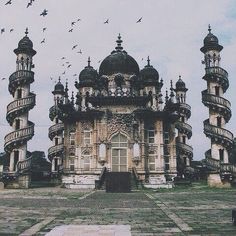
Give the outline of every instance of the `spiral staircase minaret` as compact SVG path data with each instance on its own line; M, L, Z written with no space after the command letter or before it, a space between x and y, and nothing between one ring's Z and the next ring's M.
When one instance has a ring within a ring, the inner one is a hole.
M217 37L211 33L211 29L209 24L208 34L204 40L204 46L200 49L202 53L204 53L205 74L203 78L207 83L207 89L202 92L202 101L205 106L209 108L209 119L204 120L204 132L207 137L211 139L211 149L208 150L205 155L205 159L207 168L212 170L212 173L215 173L215 176L210 179L208 177L208 183L212 185L221 183L224 178L226 173L229 172L223 167L229 165L229 154L233 144L233 134L229 130L225 129L225 125L229 120L231 116L230 102L223 97L224 94L229 87L228 74L220 65L221 60L220 53L224 46L219 45Z
M29 170L30 164L30 158L28 158L27 143L34 135L34 123L28 120L29 115L29 111L35 106L35 99L36 95L30 91L30 84L34 82L34 73L31 68L34 68L33 61L33 56L37 53L33 48L33 44L28 35L28 29L26 29L25 36L20 40L18 44L18 48L13 51L17 55L16 66L16 70L9 78L9 92L13 97L13 101L7 107L7 111L6 118L8 122L12 128L12 132L5 136L5 141L4 148L10 159L9 164L9 173L13 173L20 175L23 171Z
M186 103L186 93L188 90L185 85L185 84L179 75L179 79L176 83L176 87L174 90L176 94L176 100L178 105L178 109L179 119L175 124L175 126L178 131L178 135L176 139L177 152L178 160L178 172L179 174L183 174L187 167L191 166L191 162L193 155L193 148L188 144L188 140L191 138L192 134L192 128L187 122L190 117L191 113L191 107L187 104Z
M60 120L60 111L58 107L58 105L62 99L64 99L65 92L63 84L60 81L60 77L59 80L57 84L55 85L54 90L52 93L54 96L54 106L50 108L49 115L49 116L51 120L54 124L49 128L49 137L53 144L48 150L48 157L49 159L52 163L52 175L53 177L57 177L58 173L62 170L63 158L63 154L64 148L63 139L64 125Z

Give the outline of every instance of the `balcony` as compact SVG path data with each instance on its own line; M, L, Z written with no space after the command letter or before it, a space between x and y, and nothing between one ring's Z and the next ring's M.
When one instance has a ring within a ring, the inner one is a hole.
M28 84L32 83L34 80L34 72L26 70L21 70L14 72L9 78L9 91L12 95L18 85L23 83Z
M209 157L211 158L207 158L205 159L206 167L209 169L215 170L219 170L220 168L220 161L216 159Z
M177 148L180 153L183 153L189 156L190 157L194 156L193 155L193 148L189 145L179 142L176 143Z
M60 123L56 124L50 127L49 130L49 138L52 140L55 135L58 134L62 133L64 129L64 125L63 123Z
M205 72L206 74L203 78L207 80L208 79L212 79L217 80L214 77L216 76L218 78L217 82L222 85L223 91L225 92L228 88L229 86L228 75L227 71L220 67L216 67L218 66L214 67L211 67L205 68Z
M179 132L187 134L188 138L191 138L192 134L192 128L189 124L179 121L178 120L175 124L176 129L180 130L179 131Z
M64 149L64 145L62 144L57 145L53 146L48 149L48 156L50 160L54 157L57 156L59 156L63 153Z
M10 151L8 150L12 148L10 147L18 142L22 142L23 143L29 140L33 137L34 133L34 125L31 121L30 123L29 121L30 125L31 126L17 130L10 133L5 136L5 142L4 147L5 151Z
M185 103L178 103L179 108L179 112L185 114L187 117L188 119L191 115L191 106Z
M21 161L20 160L17 164L17 171L20 173L26 172L30 170L32 161L32 157L29 158L25 160Z
M207 93L207 90L203 90L205 91L202 91L202 101L204 105L208 107L211 106L220 111L223 111L223 114L222 114L225 118L228 122L231 117L231 103L226 99L222 97L216 96L217 95Z
M16 116L15 113L19 114L22 109L24 111L26 109L28 110L33 108L35 105L35 99L36 95L32 93L31 93L29 97L19 99L12 102L7 106L7 119L10 124L12 124L13 120L15 117Z
M219 139L224 141L225 142L229 145L231 146L233 143L233 134L229 131L223 128L222 128L209 124L209 120L208 119L204 121L204 133L211 138Z
M49 117L52 122L54 118L59 114L60 110L58 107L59 106L52 106L49 110Z

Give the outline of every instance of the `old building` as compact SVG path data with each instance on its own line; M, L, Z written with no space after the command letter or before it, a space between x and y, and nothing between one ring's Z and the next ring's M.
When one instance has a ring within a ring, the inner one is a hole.
M186 142L191 136L191 127L186 123L190 115L190 107L185 102L187 90L184 83L181 79L176 83L176 88L174 89L171 81L170 97L166 91L165 104L163 104L162 93L163 80L159 78L159 72L151 65L149 57L145 67L140 70L139 66L133 57L123 50L121 37L119 34L116 48L101 62L98 73L92 66L89 58L88 65L80 72L79 81L75 83L76 92L69 100L67 85L64 91L61 86L60 97L56 97L54 108L50 109L51 121L56 117L64 123L64 152L57 164L61 164L63 171L62 182L69 187L95 187L95 180L100 181L105 171L112 172L130 172L146 185L152 187L163 184L177 176L177 157L184 162L186 166L190 165L192 154L192 148ZM58 133L49 131L49 135L52 140ZM53 154L49 148L49 157L61 155ZM54 141L54 151L59 143ZM57 84L54 91L54 96L58 91ZM178 136L176 140L176 127L178 131ZM56 122L56 127L60 124Z

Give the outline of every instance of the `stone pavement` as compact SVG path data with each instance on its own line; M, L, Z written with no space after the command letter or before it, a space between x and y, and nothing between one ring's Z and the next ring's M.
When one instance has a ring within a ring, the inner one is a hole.
M170 235L236 235L236 228L231 221L231 210L236 207L236 189L220 189L208 188L204 185L195 186L187 188L180 188L152 191L145 190L128 193L106 193L103 191L83 191L55 188L41 188L25 190L6 190L0 191L0 235L34 235L39 236L49 234L56 227L61 226L65 227L69 225L84 227L90 226L94 227L105 226L109 227L114 225L118 226L123 225L130 227L132 236ZM114 233L112 230L107 233Z

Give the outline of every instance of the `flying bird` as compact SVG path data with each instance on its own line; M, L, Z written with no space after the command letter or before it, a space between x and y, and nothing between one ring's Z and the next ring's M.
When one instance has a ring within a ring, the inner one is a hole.
M51 80L53 80L53 77L50 77Z
M5 5L9 5L12 4L12 0L9 0L9 1L5 3Z
M48 10L44 9L42 13L39 15L44 17L48 14Z
M73 21L72 23L71 21L71 26L73 26L77 23Z
M0 80L5 80L6 78L5 77Z
M78 17L77 22L82 20L79 18Z
M65 70L62 74L64 75L66 72Z
M5 32L5 28L2 28L1 30L1 34Z
M75 45L72 47L72 51L73 50L79 45Z
M62 60L66 59L64 56L60 59Z
M108 24L109 23L109 19L107 19L104 23L104 24Z
M140 18L136 21L136 23L140 23L142 21L142 17Z
M68 64L71 62L68 61L64 63Z
M10 33L14 31L13 27L11 30L10 28Z
M45 26L43 29L43 32L45 32L47 28Z
M41 42L42 43L40 44L45 43L45 37Z
M76 52L82 54L81 48L80 51Z
M27 4L27 8L31 6L32 6L32 2L31 1Z
M73 30L73 28L72 28L67 32L72 32Z
M69 68L73 65L70 64L66 67Z

